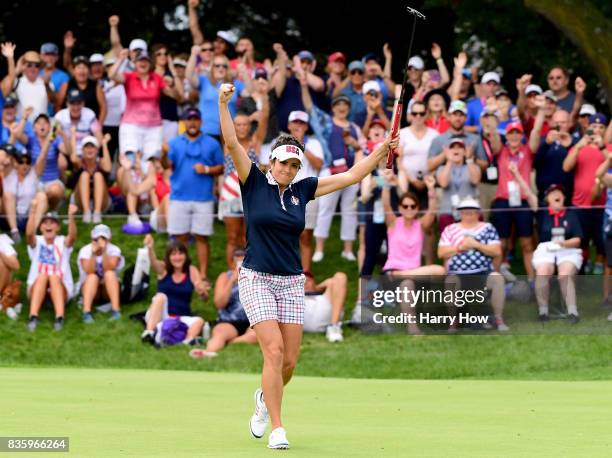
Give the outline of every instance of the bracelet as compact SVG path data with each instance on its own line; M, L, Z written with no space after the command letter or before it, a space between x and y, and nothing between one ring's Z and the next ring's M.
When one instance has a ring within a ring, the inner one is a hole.
M472 158L467 158L466 160L466 164L472 164L474 163L474 159Z

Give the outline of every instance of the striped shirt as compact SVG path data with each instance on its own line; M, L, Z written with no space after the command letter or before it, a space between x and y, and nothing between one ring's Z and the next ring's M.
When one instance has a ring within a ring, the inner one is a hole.
M442 234L439 242L439 246L445 246L458 247L466 236L470 236L480 243L485 244L500 244L499 236L494 226L489 223L480 222L474 227L469 229L462 227L461 223L452 224L446 227ZM448 262L448 274L468 274L487 273L493 271L492 258L476 250L470 250L468 251L459 253L451 257Z

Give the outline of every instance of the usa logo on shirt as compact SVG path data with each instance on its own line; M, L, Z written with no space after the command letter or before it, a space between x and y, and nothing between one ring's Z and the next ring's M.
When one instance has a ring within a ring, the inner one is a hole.
M300 202L298 197L294 196L292 196L291 199L291 203L296 206L299 205L299 201Z

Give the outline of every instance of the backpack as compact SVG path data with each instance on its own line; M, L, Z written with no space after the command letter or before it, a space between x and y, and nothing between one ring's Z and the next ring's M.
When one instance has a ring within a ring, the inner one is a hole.
M149 275L143 272L141 281L134 285L133 281L135 265L130 265L124 272L121 288L120 299L122 304L127 304L137 302L147 298L149 289Z
M178 344L182 342L186 338L188 330L188 326L179 319L181 318L167 318L163 320L161 328L161 346L170 346Z

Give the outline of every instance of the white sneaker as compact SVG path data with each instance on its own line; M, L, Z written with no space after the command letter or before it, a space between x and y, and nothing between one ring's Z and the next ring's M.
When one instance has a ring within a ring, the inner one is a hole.
M250 420L250 431L253 437L260 439L264 434L268 423L269 417L267 409L265 403L263 399L263 392L261 388L258 388L255 392L254 396L255 400L255 411ZM283 438L284 436L284 429L283 431Z
M326 331L326 337L328 341L332 343L336 342L340 342L343 341L343 337L342 333L341 324L339 323L337 324L332 324L327 326Z
M94 224L98 224L102 223L102 217L101 213L97 212L94 212L92 218L92 223Z
M270 432L269 438L268 448L273 449L290 449L289 443L286 437L286 432L283 427L279 427Z
M90 212L84 212L83 215L82 219L83 223L88 224L90 224L92 221L92 213Z
M510 267L508 263L502 263L500 267L500 272L506 282L511 283L515 282L516 280L516 276L510 271Z
M612 321L612 314L611 312L607 319L608 321Z
M127 223L130 225L136 226L140 226L142 225L142 221L140 219L137 214L130 214L127 219Z
M312 259L312 261L316 263L322 261L324 257L324 253L320 251L316 251L313 256Z
M353 252L345 252L343 251L341 255L341 257L348 261L354 262L357 260Z

